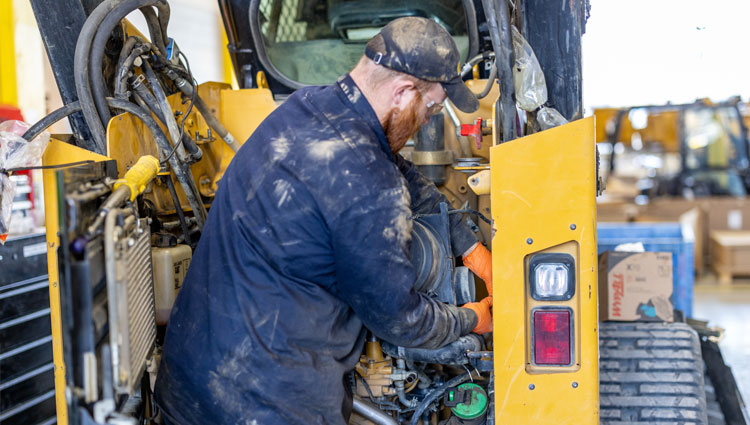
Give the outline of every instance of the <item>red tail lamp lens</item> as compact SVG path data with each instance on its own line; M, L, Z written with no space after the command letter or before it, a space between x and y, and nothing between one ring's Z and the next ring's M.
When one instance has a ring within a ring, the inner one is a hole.
M564 310L538 310L533 312L534 332L533 342L534 356L534 363L538 365L569 365L571 362L571 338L570 311Z

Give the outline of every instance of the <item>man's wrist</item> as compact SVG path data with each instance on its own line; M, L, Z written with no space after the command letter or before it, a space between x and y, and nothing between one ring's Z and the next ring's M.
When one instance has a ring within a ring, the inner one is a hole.
M478 316L475 311L469 308L461 307L459 309L461 320L462 329L461 330L461 335L465 335L471 333L473 329L477 326L478 322Z

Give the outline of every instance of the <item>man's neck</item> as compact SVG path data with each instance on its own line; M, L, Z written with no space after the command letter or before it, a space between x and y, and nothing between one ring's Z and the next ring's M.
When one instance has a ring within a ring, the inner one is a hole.
M384 125L389 110L388 105L385 104L378 95L377 91L373 90L367 85L364 73L360 69L356 68L350 72L350 76L357 86L374 111L381 125Z

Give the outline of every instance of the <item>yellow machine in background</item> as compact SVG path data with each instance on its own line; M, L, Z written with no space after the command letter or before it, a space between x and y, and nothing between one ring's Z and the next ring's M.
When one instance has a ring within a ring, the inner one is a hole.
M601 145L604 175L610 185L610 195L631 199L638 196L641 203L650 198L673 196L691 198L714 196L745 197L750 189L750 180L746 177L750 171L750 141L744 108L738 97L724 102L712 102L706 99L700 99L693 103L637 106L621 108L600 108L593 110L597 120L597 140Z

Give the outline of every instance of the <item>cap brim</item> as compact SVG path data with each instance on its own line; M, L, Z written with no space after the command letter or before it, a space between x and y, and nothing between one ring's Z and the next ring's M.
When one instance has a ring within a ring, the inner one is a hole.
M479 101L475 95L463 82L459 76L448 82L440 82L446 93L448 98L457 108L466 113L474 113L479 107Z

